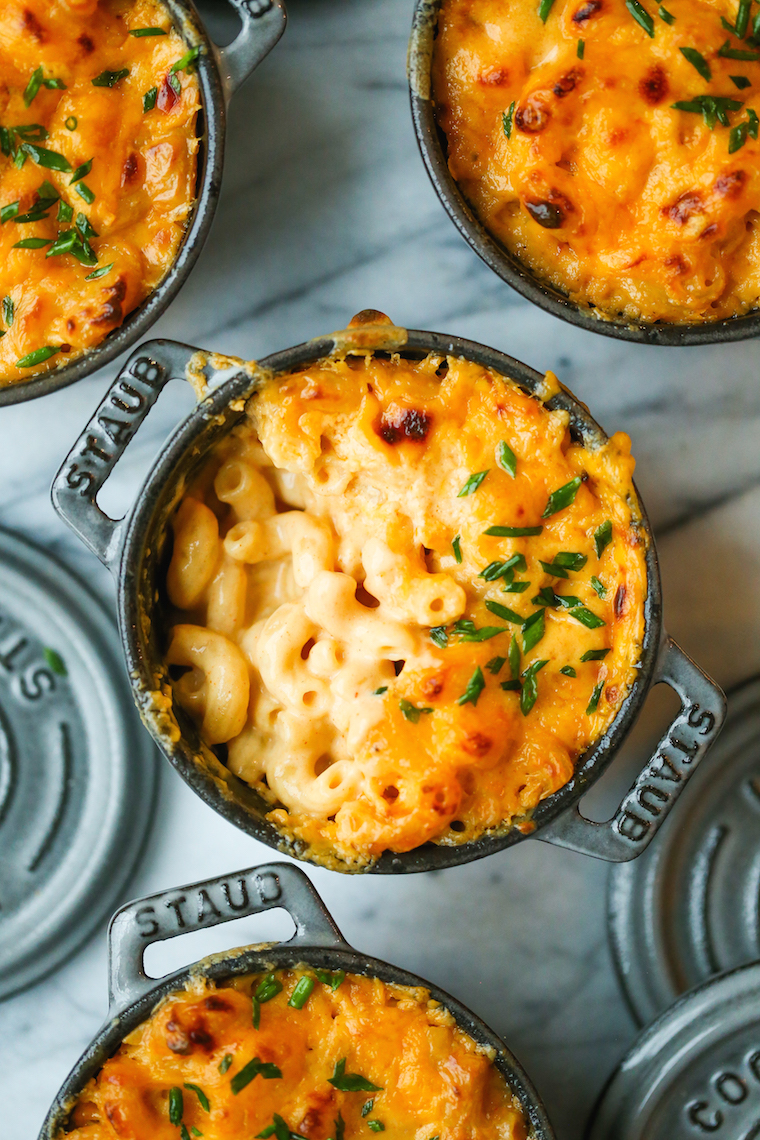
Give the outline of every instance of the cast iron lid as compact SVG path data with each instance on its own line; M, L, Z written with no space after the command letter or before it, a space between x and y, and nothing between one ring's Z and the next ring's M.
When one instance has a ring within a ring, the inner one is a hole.
M609 931L619 977L638 1022L647 1023L684 992L715 974L760 958L760 678L754 678L729 695L728 716L722 733L709 757L694 775L655 843L636 861L612 869L608 899Z
M116 628L98 599L72 574L45 551L0 528L0 898L0 997L5 997L59 966L114 909L139 856L151 819L157 776L154 748L134 712Z
M715 1136L717 1140L755 1140L760 1134L760 962L721 974L684 996L640 1035L613 1075L597 1107L587 1134L587 1140L694 1140L699 1137Z

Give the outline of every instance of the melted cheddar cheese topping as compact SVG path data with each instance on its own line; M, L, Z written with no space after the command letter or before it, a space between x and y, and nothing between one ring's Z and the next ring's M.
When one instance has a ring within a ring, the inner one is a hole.
M694 324L740 315L757 307L760 299L760 190L758 120L760 109L760 50L725 29L737 21L737 0L679 0L674 6L646 1L637 8L652 37L621 0L502 0L443 0L433 58L433 89L438 120L447 138L449 169L485 227L533 273L601 317ZM752 35L752 19L737 30Z
M265 383L249 401L248 416L210 455L174 517L174 545L167 581L172 626L167 656L175 700L196 720L208 745L224 744L227 765L272 804L269 820L318 859L363 864L387 850L405 852L427 841L457 844L514 824L529 831L531 810L570 780L576 759L609 727L631 686L639 661L647 580L628 438L621 433L587 448L571 438L566 411L551 410L512 381L463 359L432 356L420 361L360 354L329 359ZM551 374L544 385L546 399L559 389Z
M522 1110L488 1053L457 1027L452 1016L423 989L395 986L357 975L332 974L299 968L235 980L222 988L200 978L166 999L146 1022L130 1035L82 1094L72 1114L74 1130L66 1134L70 1140L179 1140L202 1134L206 1140L252 1140L255 1136L302 1137L306 1140L367 1140L379 1130L390 1140L526 1140L528 1132Z
M197 154L196 121L200 91L191 61L174 72L190 49L174 25L167 9L155 0L5 0L0 7L0 367L0 386L12 384L65 364L100 343L160 283L175 259L195 196ZM154 28L165 34L129 34Z

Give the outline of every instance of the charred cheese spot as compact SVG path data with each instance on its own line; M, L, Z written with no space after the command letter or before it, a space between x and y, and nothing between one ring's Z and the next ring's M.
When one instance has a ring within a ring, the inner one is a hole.
M575 24L582 25L600 12L603 6L602 0L589 0L573 13L572 19Z
M659 65L652 65L639 83L638 89L641 96L649 105L655 106L661 103L668 97L669 87L666 71Z

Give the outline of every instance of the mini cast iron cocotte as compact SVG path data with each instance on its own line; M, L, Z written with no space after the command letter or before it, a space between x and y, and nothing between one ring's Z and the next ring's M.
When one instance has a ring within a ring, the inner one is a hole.
M352 349L394 352L419 359L432 352L462 357L514 379L529 393L542 394L545 377L514 359L475 342L431 332L400 329L380 321L382 315L367 311L355 318L350 329L279 352L254 365L208 355L186 345L160 340L147 343L134 353L69 454L53 484L53 504L60 515L115 576L118 586L119 624L134 697L147 726L171 763L202 799L239 828L272 847L305 860L314 859L305 845L292 843L264 818L269 806L254 789L235 777L201 740L193 723L178 707L169 713L170 698L156 692L167 681L157 617L170 550L168 521L187 484L213 445L243 417L245 400L266 377L312 364L327 356ZM689 777L720 730L725 713L724 694L663 631L661 589L653 537L644 510L635 504L646 552L648 586L645 608L645 630L638 676L608 731L579 759L572 781L537 806L526 831L538 838L589 855L617 862L634 859L651 841ZM97 495L169 379L186 377L189 366L197 381L200 366L210 387L163 448L131 511L118 522L107 517L97 505ZM609 822L589 822L578 811L578 800L614 758L636 718L652 685L663 681L672 687L681 699L680 711ZM424 871L466 863L507 847L527 837L515 826L460 845L427 844L403 854L386 853L367 869L335 864L338 870L364 869L382 873ZM608 438L583 405L564 388L547 401L547 407L567 410L573 436L594 447Z
M284 0L229 0L240 18L242 27L234 43L219 49L211 40L191 0L161 0L190 47L201 45L203 49L197 63L201 107L197 135L200 141L195 202L180 249L170 269L156 288L102 343L63 366L31 379L0 388L0 407L26 401L63 388L93 373L128 349L148 331L181 289L196 261L208 235L220 194L223 169L227 106L237 90L275 45L284 32L287 18Z
M129 1034L150 1017L158 1002L200 975L219 983L235 977L278 968L290 968L303 964L313 968L359 974L394 985L424 988L450 1012L459 1028L479 1044L493 1051L494 1063L519 1102L531 1127L531 1140L554 1140L554 1133L537 1094L521 1065L492 1030L453 997L409 972L360 953L346 943L312 884L301 870L289 864L273 863L174 889L129 903L116 913L109 928L109 1005L107 1021L75 1066L59 1092L44 1123L38 1140L57 1140L65 1128L77 1097ZM282 908L292 917L297 932L287 943L238 948L194 964L157 981L145 975L143 955L149 944L274 908Z
M760 331L760 312L756 310L744 316L722 320L684 324L606 319L592 307L584 308L524 265L480 221L462 193L448 166L447 139L437 123L431 76L433 52L442 0L416 0L409 48L408 67L412 116L418 143L425 166L439 199L462 236L487 265L511 287L542 309L574 325L607 336L638 343L665 346L680 346L729 342L757 336Z

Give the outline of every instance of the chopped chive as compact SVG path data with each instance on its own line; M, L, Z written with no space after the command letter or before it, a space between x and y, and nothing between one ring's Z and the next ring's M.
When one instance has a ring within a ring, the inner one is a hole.
M587 628L591 629L600 628L606 625L606 622L583 605L575 605L568 610L568 613Z
M226 1054L218 1066L218 1070L221 1075L225 1075L229 1069L233 1061L233 1057L232 1054Z
M511 609L489 599L485 603L487 609L503 620L516 624L523 625L525 619L521 616Z
M523 653L527 653L543 638L545 631L545 609L541 608L529 617L522 625L523 649Z
M508 652L508 660L512 677L515 681L519 679L521 664L521 655L520 648L517 637L513 635Z
M335 1125L335 1140L345 1140L345 1123L340 1110L337 1117L334 1121Z
M81 165L75 170L70 179L70 183L72 185L86 177L90 172L92 168L94 160L92 158Z
M338 1090L347 1092L364 1091L370 1092L381 1091L381 1087L374 1084L364 1077L358 1074L345 1074L346 1057L335 1063L333 1076L328 1079L330 1084Z
M36 97L42 85L43 79L43 69L40 65L36 70L33 71L23 95L25 106L28 108Z
M747 108L748 124L748 133L753 140L758 140L758 126L760 122L756 112L751 108Z
M3 298L2 305L2 311L5 324L10 328L13 324L14 319L15 307L13 300L8 294Z
M340 986L345 979L345 971L339 970L332 973L319 969L315 969L315 973L318 979L321 983L330 987L335 992Z
M50 136L47 130L42 124L34 123L15 126L12 128L12 132L21 139L35 143L44 141Z
M16 368L31 368L45 362L59 352L59 347L45 346L35 350L16 361Z
M709 82L712 78L712 74L709 65L702 54L697 49L690 47L681 47L679 50L686 60L695 68L702 78Z
M99 235L92 226L87 217L82 213L78 213L75 224L78 231L82 237L86 239L93 238L97 238Z
M732 154L739 150L746 143L748 132L748 122L743 122L732 127L729 133L728 149L728 153Z
M369 1129L375 1132L380 1132L385 1130L385 1125L380 1121L375 1119L367 1122Z
M230 1085L233 1095L237 1095L260 1074L264 1080L278 1079L282 1077L282 1071L274 1064L261 1061L259 1057L254 1057L236 1074L231 1079Z
M184 1088L195 1093L201 1106L206 1113L210 1112L210 1103L205 1091L196 1084L189 1082L184 1082Z
M491 639L507 631L503 627L488 626L479 628L475 626L474 622L468 619L460 619L453 625L453 632L459 636L463 642L471 642L478 643Z
M78 119L74 116L69 116L65 121L65 125L66 129L72 132L77 129L78 123Z
M181 82L177 74L169 74L168 79L168 84L177 96L180 96L182 91Z
M520 709L523 716L527 716L535 705L538 694L536 675L548 662L547 660L540 660L533 663L524 671L520 696Z
M576 670L571 666L564 666L558 671L563 675L574 678L577 676Z
M590 583L594 590L600 598L605 598L607 591L603 584L597 576L591 576Z
M612 539L612 524L611 520L607 520L600 525L594 533L594 539L595 549L597 557L601 557L602 553Z
M193 1136L198 1137L202 1137L203 1133L195 1126L191 1126L190 1131Z
M629 12L650 38L654 38L654 20L638 0L626 0L626 7Z
M307 976L302 976L298 982L291 995L288 1002L289 1006L299 1010L302 1009L309 996L311 995L315 985L315 980Z
M43 648L43 655L46 662L53 672L59 676L67 676L67 669L64 661L60 654L50 647Z
M457 536L453 539L452 544L455 559L458 564L462 564L461 543L461 535L457 534Z
M292 1133L284 1119L279 1114L273 1113L273 1123L265 1127L260 1133L256 1134L256 1140L266 1140L274 1134L276 1140L287 1140L300 1134Z
M485 686L485 680L480 666L478 666L473 673L463 694L457 699L457 703L461 706L470 703L475 706Z
M736 87L740 90L745 89L751 85L751 81L747 77L740 75L730 75L729 77Z
M600 681L594 688L588 705L586 711L587 715L590 715L596 712L598 707L600 698L604 687L604 681Z
M58 207L57 220L64 223L69 223L72 221L74 214L73 206L66 203L61 200Z
M550 494L545 508L541 517L546 518L551 516L571 505L574 501L582 481L581 476L577 476L567 483Z
M373 695L382 695L388 691L388 686L381 686L373 691Z
M66 86L60 78L54 77L44 78L43 83L47 89L60 90L65 90Z
M505 691L514 691L519 692L523 686L519 679L513 679L500 683L500 688Z
M51 205L60 199L60 195L57 190L48 180L44 180L37 191L39 201L47 203Z
M541 534L544 526L525 527L499 526L492 526L482 533L487 536L502 537L526 537L537 536Z
M361 1117L364 1118L369 1115L372 1110L374 1106L374 1097L366 1101L362 1107L361 1112Z
M19 153L27 155L38 165L44 168L51 169L64 173L70 172L72 168L67 159L59 153L40 147L33 143L24 142L19 149Z
M197 59L201 51L201 46L197 45L189 51L179 60L173 64L170 70L171 73L176 73L185 69L193 62Z
M505 560L496 560L492 562L481 571L478 576L487 581L495 581L502 577L507 577L509 581L513 575L515 570L519 572L525 572L527 568L527 564L524 555L518 553Z
M583 60L584 56L585 48L585 42L582 38L577 41L576 55L579 60Z
M549 16L554 0L541 0L538 12L539 17L544 24Z
M498 444L496 452L498 465L514 478L516 476L517 458L515 454L505 441L502 441Z
M735 33L738 39L743 39L747 31L749 20L751 0L739 0L735 29Z
M512 131L514 110L515 110L515 101L513 100L508 109L502 115L502 125L504 133L507 139L510 140Z
M399 707L405 719L414 724L418 723L422 714L431 714L434 710L428 707L419 707L414 705L406 699L399 700Z
M7 222L18 215L20 207L20 201L16 201L8 204L0 209L0 224Z
M456 497L464 497L473 494L480 486L488 473L490 469L489 469L470 475Z
M486 664L486 667L491 674L496 675L499 673L506 662L506 657L492 657Z
M93 86L113 88L118 82L130 75L130 71L127 67L116 71L104 71L91 80Z
M668 24L671 25L675 22L676 17L671 13L661 4L658 8L658 14L661 19Z
M51 207L48 205L40 207L28 213L22 215L18 215L15 220L19 224L24 224L37 222L48 218L47 210Z
M16 152L14 160L14 166L18 169L22 169L27 160L28 156L22 148L19 148Z
M27 238L15 243L11 248L26 249L40 249L51 244L51 239L35 238Z
M260 982L255 992L255 996L260 1003L265 1003L271 1000L282 991L283 987L281 982L277 979L273 973L268 973Z
M96 195L83 181L76 184L76 191L89 206L95 201Z
M168 34L164 29L157 27L141 27L143 28L130 29L129 34L134 37L163 36Z
M0 127L0 152L6 156L10 156L11 152L11 133L8 128Z
M448 644L448 636L445 625L430 628L430 638L439 648L445 648Z
M730 47L730 41L726 40L717 53L719 57L743 61L756 61L760 58L760 54L756 51L749 51L742 49L734 49Z
M503 592L515 593L520 594L530 588L530 581L513 581L515 582L507 583L503 588Z
M187 1127L184 1123L180 1123L180 1140L190 1140L190 1135L188 1131Z
M172 1087L169 1091L169 1119L171 1124L177 1126L182 1122L184 1107L182 1090L178 1087Z
M158 87L153 87L144 94L143 101L143 108L144 114L155 108L157 99L158 91Z
M611 648L605 648L596 650L592 649L587 651L581 656L580 661L584 663L592 661L602 661L609 653Z

